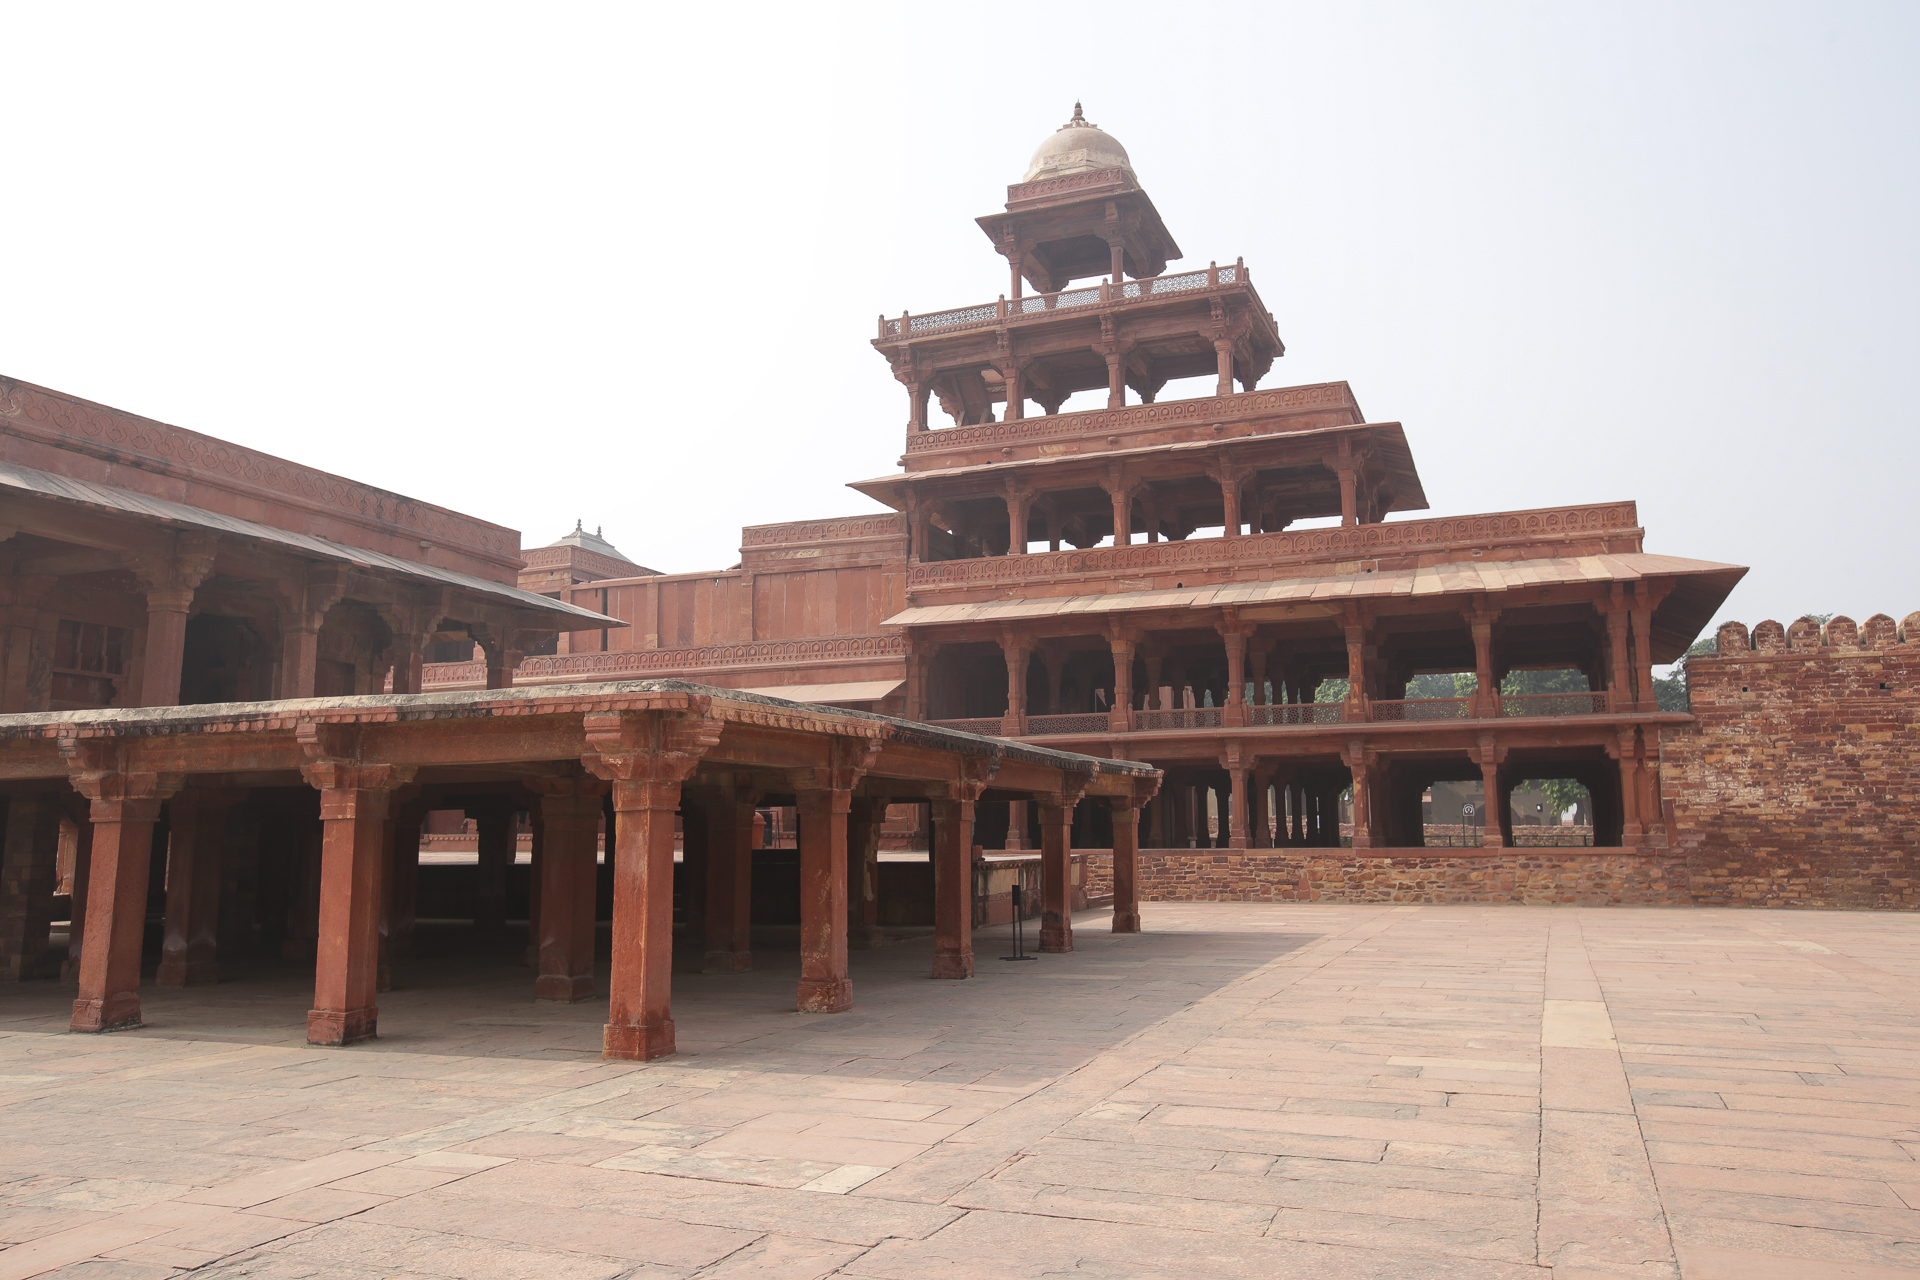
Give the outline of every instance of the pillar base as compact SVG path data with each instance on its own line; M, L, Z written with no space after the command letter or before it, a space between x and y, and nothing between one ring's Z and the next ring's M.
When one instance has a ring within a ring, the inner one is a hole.
M1227 847L1231 850L1245 850L1250 847L1248 838L1244 836L1234 836L1229 839Z
M747 972L753 968L751 951L725 951L715 950L706 952L701 972L712 974Z
M797 1007L799 1011L813 1013L833 1013L845 1011L853 1007L851 979L803 979L798 983Z
M98 1033L138 1028L143 1025L138 997L122 996L105 1000L91 999L78 999L74 1001L70 1030L79 1033Z
M590 974L576 975L550 975L544 974L537 977L535 987L535 999L541 1002L574 1003L590 999L596 994L594 977Z
M937 951L934 957L931 976L936 979L968 979L975 975L975 962L974 953L970 950L964 951Z
M173 988L216 984L218 980L217 964L211 960L189 960L182 958L163 957L157 971L155 981L157 986Z
M326 1047L341 1047L377 1038L377 1006L343 1011L312 1009L308 1016L307 1041L310 1045Z
M1043 924L1040 931L1039 950L1043 953L1067 953L1073 950L1071 929L1062 926Z
M1504 837L1498 834L1483 836L1482 847L1490 849L1503 849L1507 847Z
M603 1058L631 1061L647 1061L676 1054L674 1024L670 1018L648 1024L605 1024L603 1031Z
M1112 925L1112 933L1138 933L1142 931L1140 917L1137 910L1123 912L1117 909L1114 913Z

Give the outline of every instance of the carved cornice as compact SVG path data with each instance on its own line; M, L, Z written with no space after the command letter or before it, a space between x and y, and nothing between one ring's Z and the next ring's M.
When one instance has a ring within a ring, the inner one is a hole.
M909 569L909 591L1003 583L1101 573L1140 573L1158 569L1229 568L1407 554L1415 551L1612 534L1638 537L1637 510L1632 502L1542 511L1406 521L1242 536L916 564Z

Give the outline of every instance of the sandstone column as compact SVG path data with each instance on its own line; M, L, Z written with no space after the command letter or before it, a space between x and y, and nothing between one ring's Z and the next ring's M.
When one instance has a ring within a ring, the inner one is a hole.
M58 877L57 866L65 796L58 793L16 794L5 801L4 841L0 845L0 981L17 981L52 975L47 966L53 898Z
M869 950L885 945L878 919L879 846L888 806L886 799L863 797L854 800L849 814L848 837L848 934L850 949Z
M1042 918L1040 936L1040 951L1061 953L1073 951L1070 866L1071 829L1075 807L1084 791L1083 785L1071 790L1051 793L1039 798L1042 839Z
M592 773L613 783L614 842L613 960L603 1052L608 1059L647 1060L673 1054L675 1045L671 1014L672 912L674 824L683 782L693 775L704 752L718 741L723 722L690 713L629 712L588 714L583 717L588 749L582 761Z
M752 858L755 810L760 794L750 789L729 787L704 797L708 835L704 973L744 972L752 968L751 923Z
M161 958L156 978L157 986L177 987L218 982L217 947L221 882L228 812L242 796L238 791L187 787L172 800L169 816L169 842L167 862L166 905Z
M105 739L62 742L74 787L89 799L93 834L86 906L86 926L71 1031L100 1032L142 1025L138 989L154 825L163 801L180 786L179 776L120 771L118 745Z
M537 951L536 1000L574 1003L594 996L596 861L602 801L608 790L606 782L596 776L537 778L528 783L541 797L538 820L542 831L538 909L532 922Z
M323 1046L343 1046L376 1038L378 1017L379 893L387 850L383 845L391 789L411 779L411 767L375 764L324 754L302 768L308 782L320 792L323 833L314 1005L308 1016L308 1043Z
M975 808L984 787L976 781L962 780L948 784L947 797L930 803L933 827L932 857L934 861L936 942L932 977L945 979L965 979L974 976L975 967L971 933L973 910L973 857Z
M1112 931L1116 933L1136 933L1141 931L1139 908L1138 875L1140 808L1143 799L1137 793L1110 801L1113 826L1112 870L1113 904Z

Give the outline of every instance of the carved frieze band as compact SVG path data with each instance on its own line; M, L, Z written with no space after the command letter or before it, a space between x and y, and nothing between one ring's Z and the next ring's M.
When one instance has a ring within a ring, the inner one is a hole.
M905 656L905 641L901 635L864 635L811 640L775 641L676 649L633 650L529 657L523 660L515 675L520 680L565 676L605 676L737 666L897 657ZM483 663L428 664L424 669L427 685L471 682L485 677Z
M743 546L749 547L827 541L839 541L900 536L906 532L904 517L896 514L868 517L856 517L752 527L743 530Z
M1013 203L1076 188L1098 186L1131 181L1131 176L1124 169L1109 168L1026 183L1008 185L1006 202Z
M1266 413L1352 404L1350 393L1343 382L1136 406L1124 409L1093 410L918 432L907 437L907 452L914 453L965 447L987 446L1084 433L1092 435Z
M1625 534L1637 529L1637 508L1632 504L1613 504L1553 511L1435 519L1220 538L919 564L910 569L909 588L972 585L1078 574L1263 563L1344 555L1367 556L1453 545L1616 531Z
M384 490L377 489L177 427L83 403L48 396L10 380L0 379L0 418L86 440L118 451L142 455L193 473L200 473L229 488L237 481L253 489L276 492L383 523L395 525L453 543L511 556L519 552L513 531L485 525Z

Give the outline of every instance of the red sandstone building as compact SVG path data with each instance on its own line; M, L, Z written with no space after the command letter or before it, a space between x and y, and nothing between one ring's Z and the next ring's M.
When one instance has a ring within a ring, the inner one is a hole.
M1138 929L1138 899L1701 902L1920 907L1910 865L1920 814L1915 733L1920 616L1721 627L1715 656L1697 659L1693 711L1660 710L1651 671L1682 656L1745 570L1647 552L1632 502L1432 519L1400 425L1368 421L1345 384L1260 388L1284 348L1244 263L1168 274L1180 253L1118 144L1075 114L981 227L1009 265L1010 293L991 302L881 319L873 342L907 395L901 470L853 484L891 512L746 529L734 569L656 574L585 529L523 554L515 531L43 388L0 380L0 979L71 978L77 1031L135 1024L144 967L163 985L202 983L262 952L315 962L311 1040L346 1044L377 1029L376 991L412 949L430 813L478 824L474 933L501 946L517 814L526 814L532 858L524 902L538 998L592 998L599 898L611 907L608 1054L643 1058L671 1051L673 937L714 972L752 964L753 881L768 874L753 815L774 807L797 816L793 916L800 933L796 1007L831 1012L851 1003L847 951L882 940L882 826L921 832L935 977L966 977L982 905L977 847L1042 850L1043 950L1072 947L1073 845L1105 859L1117 930ZM1577 778L1592 795L1598 849L1509 849L1511 789L1529 778ZM1423 849L1422 793L1445 780L1473 782L1490 814L1481 850ZM1528 669L1572 673L1566 693L1507 695L1504 677ZM1466 673L1464 697L1406 697L1415 677ZM72 902L66 947L49 948L61 898ZM1167 400L1168 385L1196 377L1212 395Z
M626 629L562 636L558 652L522 663L522 683L661 674L903 714L911 719L1157 765L1168 777L1141 837L1153 849L1209 844L1206 812L1219 814L1217 842L1232 848L1340 845L1337 797L1351 789L1353 848L1420 846L1422 796L1437 780L1472 780L1483 789L1487 846L1509 842L1511 790L1524 778L1573 777L1590 790L1600 845L1663 848L1670 837L1659 773L1664 734L1690 721L1656 706L1652 667L1679 659L1745 571L1740 567L1647 553L1633 502L1421 519L1429 503L1400 423L1368 421L1345 383L1260 389L1285 347L1244 263L1168 273L1180 252L1118 142L1076 116L1042 144L1002 211L977 220L1008 266L1009 291L995 301L881 318L873 343L907 394L902 470L851 486L897 513L746 528L735 569L610 577L565 588L560 598L619 617ZM1527 669L1577 671L1583 692L1505 697L1504 677ZM1415 675L1473 672L1469 697L1406 698ZM1026 845L1031 814L982 814L988 847ZM430 687L478 686L483 671L475 664L430 669ZM1210 395L1163 400L1170 382L1199 378ZM1104 392L1105 406L1066 412L1068 396ZM1320 701L1328 679L1347 682L1340 701Z

